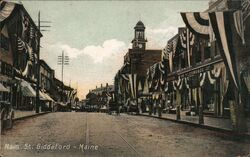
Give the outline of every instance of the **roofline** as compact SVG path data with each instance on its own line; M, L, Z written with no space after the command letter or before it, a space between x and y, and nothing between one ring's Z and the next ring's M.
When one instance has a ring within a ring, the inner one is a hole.
M18 3L14 2L11 2L4 0L5 2L10 3L15 3L16 6L23 10L25 14L29 17L30 21L35 28L37 32L38 31L40 37L43 37L43 35L39 29L38 27L33 20L30 15L25 8L23 4ZM16 10L16 7L15 8Z
M53 69L49 66L47 62L42 59L40 59L40 63L41 63L41 62L51 70L55 70ZM42 64L40 64L40 65L41 65Z

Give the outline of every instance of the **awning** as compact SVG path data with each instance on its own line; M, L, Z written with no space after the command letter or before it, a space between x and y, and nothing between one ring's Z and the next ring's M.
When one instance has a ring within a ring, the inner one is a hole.
M0 4L1 8L2 8L0 12L0 22L4 21L7 17L8 18L14 9L15 7L15 3L3 1L1 1Z
M44 93L44 96L48 99L46 100L54 102L54 100L46 93Z
M23 96L28 97L36 97L36 93L34 89L33 89L29 83L23 80L21 83L21 88Z
M7 89L4 85L0 83L0 92L10 92L9 89Z
M47 101L54 101L49 95L41 91L39 91L39 94L40 100Z

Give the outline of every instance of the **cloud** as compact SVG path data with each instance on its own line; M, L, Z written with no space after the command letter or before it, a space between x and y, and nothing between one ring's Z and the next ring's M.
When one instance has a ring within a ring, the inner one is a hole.
M111 39L104 41L102 45L89 45L81 49L74 48L68 45L59 43L56 44L51 46L53 50L54 49L56 48L62 50L69 56L69 57L73 59L78 57L82 55L87 55L91 57L93 59L94 63L101 63L106 59L117 54L119 54L123 52L127 49L128 46L123 42L116 39Z
M161 27L152 28L148 27L146 32L148 41L148 48L162 48L166 45L167 41L171 38L178 32L178 28L175 26L159 26Z

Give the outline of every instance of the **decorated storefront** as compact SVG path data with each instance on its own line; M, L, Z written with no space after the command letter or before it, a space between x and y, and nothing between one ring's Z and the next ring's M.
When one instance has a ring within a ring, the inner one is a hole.
M189 110L192 108L196 108L196 114L198 114L198 109L200 105L202 105L204 114L207 114L217 116L229 116L229 108L226 97L226 93L228 92L228 83L229 83L227 74L226 69L224 64L220 59L216 63L212 62L202 66L198 67L179 73L174 76L169 76L166 84L165 85L165 91L168 96L168 101L170 105L175 107L180 104L182 110Z

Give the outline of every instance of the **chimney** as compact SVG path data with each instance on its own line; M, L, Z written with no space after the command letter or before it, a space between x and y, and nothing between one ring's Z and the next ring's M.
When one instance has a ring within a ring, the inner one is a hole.
M103 87L101 83L101 89Z
M97 90L97 85L96 88Z
M108 87L108 83L106 83L106 87Z

